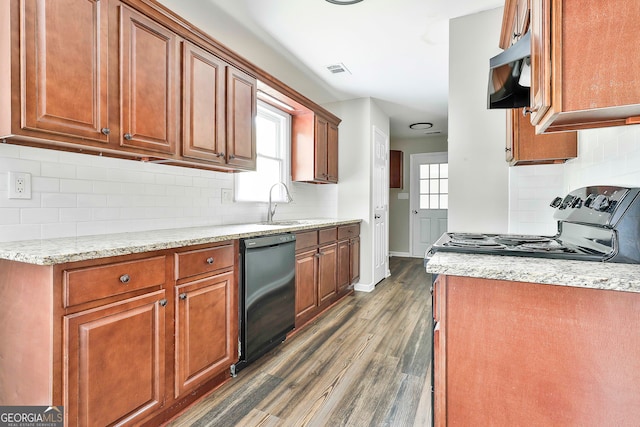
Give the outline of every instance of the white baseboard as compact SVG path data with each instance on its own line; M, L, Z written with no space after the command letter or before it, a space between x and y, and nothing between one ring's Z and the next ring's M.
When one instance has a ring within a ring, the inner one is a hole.
M389 252L389 255L393 257L393 256L398 257L417 258L423 258L423 256L413 256L411 253L407 252Z
M371 292L375 289L375 285L371 283L369 284L358 283L354 285L354 289L355 291L366 292Z

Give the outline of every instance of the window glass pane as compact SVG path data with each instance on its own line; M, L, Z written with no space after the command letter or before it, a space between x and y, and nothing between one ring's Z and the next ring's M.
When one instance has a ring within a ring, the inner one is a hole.
M427 179L429 176L429 165L427 164L421 164L420 167L420 179Z
M429 209L429 196L425 195L421 195L420 198L420 209Z
M430 164L430 178L437 178L440 176L439 173L439 164Z
M431 179L429 180L430 184L429 189L429 193L433 194L437 194L439 191L438 192L439 187L438 182L440 180L436 179Z
M439 197L436 193L436 195L430 195L429 198L429 204L431 209L438 209L439 207Z
M442 194L447 194L448 192L448 179L441 179L440 182L440 191L438 191Z
M446 163L440 165L440 177L443 178L448 178L448 164Z
M277 157L278 135L278 123L271 119L260 115L256 118L256 140L260 142L256 147L257 153L272 157Z
M241 172L237 178L236 200L245 201L247 200L268 202L268 192L272 185L280 181L280 172L283 161L257 156L257 168L259 172ZM279 201L285 201L282 193L278 190L274 189L272 196L272 200Z
M440 209L448 209L448 195L441 195L439 196L440 200Z
M429 180L425 179L421 179L423 180L420 180L420 191L419 189L420 194L428 194L429 192Z

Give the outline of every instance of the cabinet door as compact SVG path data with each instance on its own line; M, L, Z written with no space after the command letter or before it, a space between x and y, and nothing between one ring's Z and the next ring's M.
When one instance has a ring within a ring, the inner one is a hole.
M350 250L351 272L351 283L355 282L359 279L360 273L360 239L361 238L357 237L350 240Z
M296 255L296 267L295 271L296 275L295 282L296 280L296 327L298 327L308 319L312 317L315 313L318 305L317 278L317 250L303 252Z
M65 359L64 370L65 408L68 425L97 426L125 423L134 424L162 406L164 402L165 353L165 308L161 305L166 291L162 290L64 317Z
M227 161L228 165L247 170L256 170L256 145L255 120L257 112L256 79L232 66L227 66L227 103L226 107L227 121Z
M151 20L120 4L120 30L121 36L119 49L120 71L121 114L122 120L119 141L121 147L131 148L135 151L147 151L174 154L177 137L177 92L178 86L177 35Z
M577 132L565 132L536 135L534 126L523 116L519 110L509 110L507 120L507 147L511 144L512 150L507 152L507 160L512 165L522 165L543 164L562 163L569 159L577 157Z
M327 133L327 179L329 182L336 183L338 182L338 127L333 124L328 124Z
M328 122L323 118L316 116L315 119L315 132L314 149L315 153L314 171L315 179L321 181L326 181L328 178Z
M351 282L350 268L351 270L350 251L350 240L344 240L339 242L338 243L338 256L337 279L337 284L338 294L340 295L345 294Z
M175 393L176 397L223 372L238 360L238 300L233 271L178 286L175 290L176 334L176 372Z
M551 0L531 0L531 9L530 13L531 25L531 100L531 123L534 125L538 124L551 106L552 89L551 84L552 77L551 38Z
M336 300L337 292L337 244L333 242L333 244L321 247L318 251L318 296L319 306L325 306Z
M182 150L182 156L211 161L224 164L225 148L225 79L226 63L208 52L201 49L188 42L183 42L183 99L182 103L183 115L183 127Z
M23 24L21 35L24 65L21 78L23 90L22 127L29 130L41 131L103 143L108 143L108 131L102 132L102 128L108 128L107 86L107 37L108 25L107 2L90 0L58 0L54 1L21 1Z

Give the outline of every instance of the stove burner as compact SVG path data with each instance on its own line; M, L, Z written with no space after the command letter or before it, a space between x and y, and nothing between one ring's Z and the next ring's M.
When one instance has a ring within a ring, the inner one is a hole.
M496 242L508 245L520 245L530 243L547 243L552 241L552 239L547 237L542 236L524 235L501 235L493 237Z
M513 248L517 250L522 250L538 252L576 252L570 248L559 243L553 240L549 240L548 242L530 243L525 243Z
M459 240L483 240L488 238L487 235L483 234L475 233L453 233L450 235L452 239Z
M443 243L444 246L460 247L465 248L472 248L495 249L505 249L506 247L505 245L488 240L471 240L455 239L448 242Z

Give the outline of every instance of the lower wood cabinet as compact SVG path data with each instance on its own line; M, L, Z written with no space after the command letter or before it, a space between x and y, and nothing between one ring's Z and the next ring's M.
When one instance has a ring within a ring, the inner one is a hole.
M63 400L67 426L103 426L115 424L132 424L145 418L162 407L165 401L165 308L166 302L164 289L63 317L64 335L67 341L64 350L64 367L65 395Z
M359 277L359 224L350 225L297 233L296 250L296 328L299 328L341 298L353 292L352 286Z
M238 305L237 294L233 271L175 286L176 349L175 354L176 373L175 396L178 397L211 378L228 370L231 365L237 361L238 351L237 341L238 319L237 313Z
M635 426L640 418L640 336L634 321L640 312L640 293L440 275L434 289L434 420L436 426L456 425L473 426L559 425L566 426L602 425Z
M238 240L175 250L167 250L49 266L43 266L0 260L0 298L11 302L10 307L0 314L0 403L6 405L64 405L66 426L143 425L160 425L231 376L229 367L238 361Z

